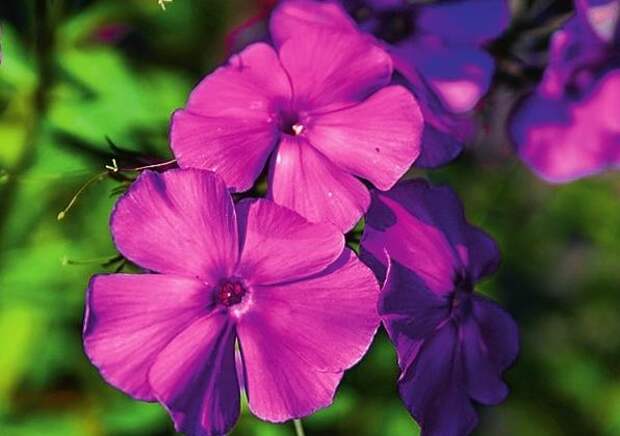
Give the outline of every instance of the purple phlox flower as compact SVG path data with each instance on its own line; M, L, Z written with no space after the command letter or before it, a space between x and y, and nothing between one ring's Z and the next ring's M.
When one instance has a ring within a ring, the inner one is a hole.
M266 164L270 154L268 196L277 203L289 207L313 222L331 222L344 231L351 229L367 209L370 199L368 190L358 178L363 178L382 190L389 189L408 170L419 154L423 122L417 102L407 89L399 85L388 86L392 75L392 63L388 53L361 34L344 34L313 25L288 39L275 50L264 42L251 45L204 79L193 91L185 108L174 113L171 129L172 149L180 166L207 169L217 172L234 191L244 191L250 188Z
M137 399L160 402L170 414L177 430L192 435L224 435L233 427L239 415L241 383L247 395L250 409L259 418L277 422L304 416L330 404L345 370L355 364L367 350L379 323L376 307L379 288L371 271L345 246L342 234L332 224L312 224L295 212L264 199L242 201L235 206L224 182L213 173L194 169L178 169L160 173L145 171L117 203L110 222L115 244L124 256L149 272L142 274L114 274L93 276L88 289L84 327L84 344L87 355L108 383Z
M549 62L542 80L533 93L525 98L513 113L510 128L510 132L520 157L539 177L554 183L563 183L602 172L607 169L620 168L620 114L618 109L620 100L620 0L576 0L576 15L552 36Z
M412 415L420 425L424 436L460 436L470 433L477 424L478 419L472 402L488 405L498 404L506 398L508 390L502 379L502 373L515 359L518 352L518 329L510 315L494 302L474 292L476 282L495 271L499 262L499 253L495 242L485 233L467 223L460 201L448 187L433 187L423 180L410 180L398 184L386 193L374 192L361 244L362 258L384 282L379 303L379 313L397 352L401 373L398 383L400 395Z
M378 43L390 52L396 71L400 74L419 100L425 121L422 155L415 165L425 167L436 167L453 159L461 152L463 144L473 133L473 122L467 114L487 91L494 71L493 59L483 48L483 44L498 36L508 25L510 13L506 0L456 0L414 4L405 0L344 0L340 1L284 0L274 11L271 23L272 38L277 45L296 34L302 33L319 24L335 31L358 33L360 29L375 36Z

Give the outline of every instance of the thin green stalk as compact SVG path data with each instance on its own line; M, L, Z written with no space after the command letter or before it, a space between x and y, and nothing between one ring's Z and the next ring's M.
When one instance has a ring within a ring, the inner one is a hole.
M305 434L302 422L300 419L294 419L294 423L296 434L296 436L305 436Z

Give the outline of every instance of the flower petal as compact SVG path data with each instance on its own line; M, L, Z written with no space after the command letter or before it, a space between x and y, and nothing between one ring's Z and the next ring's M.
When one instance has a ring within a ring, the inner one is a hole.
M235 364L235 332L226 312L219 311L197 320L178 336L161 352L149 373L149 379L158 400L164 404L172 417L177 431L193 435L225 435L231 430L238 418L240 410L240 391Z
M456 327L451 321L438 330L432 338L424 342L415 358L399 381L399 392L408 409L419 424L424 436L456 436L469 434L477 424L477 415L466 392L463 388L464 378L463 364L459 354L458 336Z
M222 177L228 186L235 192L249 190L265 165L269 155L277 143L278 131L268 120L255 122L250 119L242 119L218 117L208 117L183 110L174 112L171 127L171 140L173 151L178 162L181 167L207 169L215 172Z
M422 138L422 146L420 154L414 165L419 168L429 168L431 169L440 167L450 162L460 155L463 149L463 142L452 132L438 128L430 123L425 123Z
M463 143L474 134L473 122L470 117L464 114L455 114L448 109L419 72L411 56L410 46L414 43L410 41L398 46L394 46L389 49L394 63L394 68L405 78L410 90L415 94L424 118L424 127L421 153L415 164L419 168L434 168L448 163L459 155L463 147Z
M358 180L333 164L309 144L305 139L284 135L280 144L271 169L269 188L269 196L277 203L290 208L294 210L312 222L327 222L335 224L341 231L345 232L351 229L366 210L370 202L370 194L364 185Z
M402 198L398 195L385 195L374 193L371 207L367 216L366 225L361 243L366 251L372 254L379 260L385 259L383 252L386 251L390 258L414 272L422 282L426 288L438 295L444 295L449 293L453 290L455 273L461 269L461 264L457 254L443 232L442 228L437 226L423 215L416 215L407 210L402 201L415 202L416 198L411 195ZM399 198L400 202L394 198Z
M290 99L291 95L290 83L284 70L279 62L277 54L272 47L264 43L256 43L249 46L239 53L231 57L228 63L205 77L192 92L187 103L186 109L194 113L209 116L217 116L241 119L263 119L273 108L274 104Z
M588 76L588 69L595 65L601 65L606 62L609 55L609 48L592 31L587 21L581 13L566 21L562 28L553 33L550 43L548 64L544 72L543 78L537 90L539 94L549 98L562 98L567 88L581 70L581 76Z
M159 272L201 278L214 285L222 276L227 276L237 261L238 251L236 221L233 202L222 179L207 171L178 169L159 173L148 171L143 172L129 190L117 203L111 217L111 229L115 243L121 253L135 263L147 269Z
M303 35L310 31L311 32L315 26L322 26L337 32L357 32L357 28L355 23L348 15L339 3L332 1L318 2L314 0L286 0L280 2L271 14L270 25L270 32L275 45L279 47L289 38L296 35Z
M577 11L579 17L586 20L591 29L603 42L613 43L615 37L615 42L620 41L620 32L617 30L620 29L620 3L616 0L576 0L575 3Z
M602 172L608 169L620 169L620 119L616 115L614 109L620 99L620 70L616 69L606 74L585 95L578 99L550 99L536 94L525 100L514 115L511 127L511 134L518 147L520 157L537 175L550 182L563 183Z
M255 43L231 58L229 63L204 78L192 93L185 109L174 113L171 128L171 146L180 167L194 167L217 171L228 185L241 192L250 188L263 167L278 138L278 120L276 115L280 105L288 102L291 97L290 84L274 50L265 43Z
M100 371L106 381L137 399L153 401L154 397L147 379L148 372L158 355L170 341L199 316L211 311L210 290L201 282L194 279L175 276L147 274L136 275L122 274L93 276L86 297L86 314L84 324L84 345L86 353L91 361Z
M472 296L473 316L465 318L460 327L460 337L462 341L463 355L466 374L465 386L471 398L482 404L489 405L498 404L504 400L508 394L508 389L502 379L502 373L516 358L519 346L518 330L516 324L509 314L493 301L481 296Z
M343 372L323 372L311 369L292 351L278 345L275 338L270 338L255 336L246 332L239 338L246 370L246 392L251 412L261 419L273 422L281 422L295 418L300 418L311 414L318 410L329 406L333 401L336 389L343 376Z
M263 419L278 421L306 415L330 404L343 371L357 363L368 349L379 324L376 308L378 293L378 287L370 270L361 263L350 250L346 250L342 257L325 271L313 278L277 286L255 287L255 300L251 309L240 319L238 328L241 347L246 369L249 404L252 411Z
M378 285L370 270L360 261L350 249L346 249L337 261L315 277L278 285L255 287L256 297L251 311L261 312L261 319L267 323L265 331L273 331L276 338L281 336L281 341L311 366L322 371L339 372L349 368L359 360L366 351L379 324L379 320L376 307L379 294ZM258 333L258 325L244 319L240 323Z
M413 361L422 341L430 337L440 324L449 318L449 300L429 290L419 276L393 259L389 265L386 280L381 293L378 309L390 338L398 351L399 365L403 371Z
M416 23L419 28L427 33L436 35L442 38L459 44L472 43L480 44L496 37L507 28L510 18L510 9L507 0L460 0L426 5L420 8L420 10Z
M283 66L290 76L293 85L294 103L300 110L325 112L345 107L363 100L375 91L389 83L392 73L392 64L390 56L372 40L370 36L345 32L336 32L322 26L308 27L307 32L292 37L286 40L280 49L279 56Z
M501 373L488 358L488 351L486 345L482 339L480 333L478 326L474 320L468 319L462 323L461 328L463 354L466 376L466 385L468 393L472 398L481 403L487 405L493 405L498 404L504 400L508 394L508 389L501 377Z
M334 225L311 223L295 212L267 200L244 200L236 206L239 219L240 233L243 240L242 252L237 274L252 283L264 285L289 281L312 275L321 271L339 257L344 247L344 237Z
M391 86L378 91L362 103L342 110L327 113L316 117L308 129L308 141L340 168L370 181L381 190L388 189L408 170L419 154L423 125L422 115L415 99L406 89L400 86Z
M517 325L510 315L496 303L482 296L475 296L473 309L475 317L479 325L481 333L489 351L489 356L496 366L502 371L508 368L514 361L517 356L519 349L519 337Z
M454 113L462 113L472 110L479 100L488 90L494 70L494 63L491 56L478 48L459 45L447 45L441 40L433 36L423 36L418 38L408 46L407 55L408 61L413 63L430 87L448 110Z
M455 273L462 273L461 268L465 267L471 279L475 281L495 271L499 263L499 252L495 243L486 233L468 223L465 218L463 208L458 198L449 187L434 187L424 180L418 179L400 183L387 193L375 193L368 214L367 223L362 240L362 244L365 250L379 260L384 259L383 251L387 250L391 257L418 274L433 292L444 293L452 290Z

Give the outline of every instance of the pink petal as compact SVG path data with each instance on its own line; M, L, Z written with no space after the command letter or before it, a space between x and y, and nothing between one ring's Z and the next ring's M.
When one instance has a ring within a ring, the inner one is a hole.
M319 2L312 0L284 0L276 7L272 13L270 23L270 32L273 40L276 46L280 46L289 38L296 35L302 35L313 31L313 27L322 26L337 32L357 32L357 28L355 23L348 15L339 3L332 1Z
M86 314L84 324L84 347L89 358L100 371L106 381L137 399L153 401L154 397L147 379L148 372L158 355L169 342L199 316L209 312L213 306L210 300L210 289L198 280L174 276L146 274L137 275L115 274L94 276L90 283L86 299Z
M290 76L293 88L295 106L306 111L326 111L339 109L361 101L378 89L388 84L392 73L392 64L390 56L367 35L337 32L321 26L308 27L307 32L297 35L286 40L280 49L279 55L283 66Z
M265 165L270 153L275 146L279 135L275 125L268 120L259 120L216 117L207 117L183 110L174 113L171 126L171 138L173 151L178 162L181 167L189 167L212 170L220 175L231 189L236 192L249 190Z
M177 169L159 173L148 171L143 172L125 195L117 202L111 218L111 228L115 243L121 253L135 263L147 269L159 272L201 278L214 285L222 277L227 276L237 260L238 252L236 221L233 202L222 180L212 173L198 170L181 170Z
M328 224L313 224L295 212L267 200L247 200L237 204L237 214L240 224L240 234L244 240L240 263L236 274L254 284L266 284L279 283L308 276L320 272L339 257L344 247L344 238L335 226Z
M329 222L335 224L341 231L346 232L352 228L366 210L370 202L370 195L364 185L354 177L336 166L315 149L303 137L293 137L284 134L271 169L269 192L270 197L277 203L295 210L311 222Z
M379 323L376 307L378 294L378 287L372 274L355 256L350 250L346 250L342 258L323 273L311 279L298 281L289 284L256 288L254 306L239 321L238 332L246 370L248 395L250 408L257 416L267 420L278 421L307 415L331 403L343 371L358 362L369 347Z
M620 99L620 70L616 69L603 76L590 91L579 99L547 99L540 95L535 95L527 99L514 115L511 128L511 134L518 147L521 159L538 175L548 181L555 183L563 183L602 172L608 169L620 169L620 120L615 109Z
M260 172L277 140L279 127L277 113L281 104L290 100L291 96L289 81L273 49L264 43L258 43L250 46L230 59L229 63L204 78L191 94L186 108L174 114L171 129L171 147L181 167L194 167L217 171L228 185L240 192L249 189Z
M235 332L225 312L215 312L210 315L197 320L178 336L161 352L149 373L149 379L158 400L165 405L175 423L176 430L192 435L225 435L231 430L238 418L240 409L240 391L235 364Z
M379 287L370 269L360 262L351 250L346 249L338 261L316 277L304 279L286 284L256 287L255 292L256 297L251 311L261 313L254 321L243 318L240 324L257 333L261 331L258 319L267 323L264 332L272 331L286 347L291 349L313 368L331 372L340 372L354 365L365 353L378 327L379 319L376 308L379 294Z
M290 84L285 71L281 67L277 54L271 46L265 43L254 43L230 58L228 63L207 76L198 84L189 97L186 109L194 113L209 116L217 116L239 118L263 119L268 112L273 108L274 102L279 103L283 100L288 100L291 96Z
M452 289L454 276L462 267L466 267L471 279L475 281L494 272L498 267L500 255L496 244L485 232L469 224L466 220L461 202L449 187L435 187L423 180L419 179L402 182L386 193L378 193L368 213L367 224L362 241L363 248L381 262L385 257L383 253L386 248L392 258L416 272L432 290L440 293Z
M393 260L414 272L428 289L439 295L449 294L454 288L454 278L455 272L460 270L461 263L457 253L453 248L440 227L435 226L433 222L422 216L413 214L391 196L377 193L367 217L367 224L362 241L364 249L375 256L379 261L385 259L385 251ZM414 204L417 199L412 196L400 199Z
M408 170L419 154L423 125L422 115L414 97L402 86L390 86L379 91L360 104L341 110L327 113L316 117L308 129L308 141L340 168L370 181L380 189L387 190Z
M246 339L239 338L246 369L246 392L251 412L261 419L273 422L281 422L295 418L300 418L311 414L318 410L329 406L333 401L336 389L343 375L343 372L321 372L307 368L306 363L293 352L285 348L273 344L274 340L270 337L269 349L264 348L265 342L245 333Z

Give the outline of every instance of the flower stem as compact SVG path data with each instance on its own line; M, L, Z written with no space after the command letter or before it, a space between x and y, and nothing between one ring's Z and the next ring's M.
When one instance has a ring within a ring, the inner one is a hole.
M305 436L305 434L302 422L300 419L294 419L294 423L296 434L296 436Z

